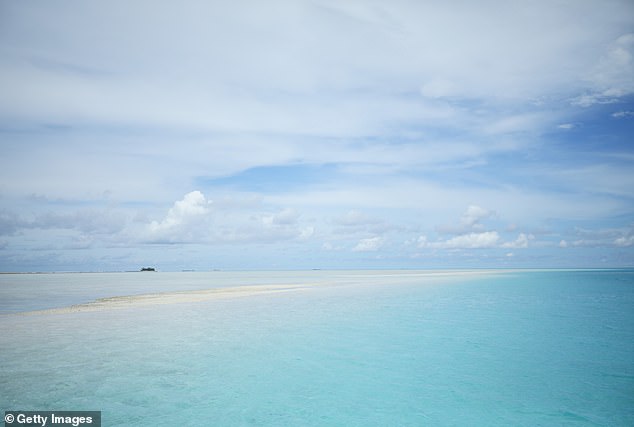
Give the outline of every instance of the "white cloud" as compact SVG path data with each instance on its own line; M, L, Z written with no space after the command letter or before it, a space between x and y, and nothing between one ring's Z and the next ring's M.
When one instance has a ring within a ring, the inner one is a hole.
M634 111L619 111L612 114L612 117L617 118L622 118L633 117L634 115Z
M579 92L584 72L591 87L624 91L630 69L631 33L620 36L605 52L600 50L615 32L630 25L628 2L584 2L573 15L566 6L539 0L523 6L522 14L503 2L461 6L458 14L454 4L396 1L385 4L358 3L351 6L325 0L313 2L299 0L290 7L282 1L274 8L251 2L245 6L194 2L153 9L145 2L128 5L124 16L112 2L63 9L56 1L36 9L10 5L12 20L6 23L4 42L14 48L5 59L2 74L5 112L21 117L56 118L60 121L76 118L92 121L181 126L227 131L362 135L383 131L396 123L433 117L438 108L422 108L420 100L407 99L397 94L421 92L430 98L455 97L462 99L528 99L550 94L556 88ZM534 122L520 115L497 124L493 129L525 129ZM164 22L169 17L173 30L165 33ZM90 43L108 38L109 44ZM587 72L602 57L602 64Z
M577 106L584 107L589 107L596 104L615 104L619 102L619 101L615 95L609 91L600 92L591 94L587 94L581 95L573 99L572 104Z
M593 91L579 96L573 100L573 104L584 107L588 107L597 104L609 104L618 102L620 98L634 93L634 79L631 78L634 73L634 34L627 33L620 36L610 44L598 62L586 77L591 84Z
M223 203L215 204L199 191L192 191L184 196L182 200L175 202L162 221L152 221L141 230L136 230L132 224L129 233L131 238L145 242L170 244L179 243L203 243L226 244L264 243L303 241L310 239L315 233L315 227L301 222L301 214L294 208L285 208L273 213L259 205L234 203L225 199Z
M512 241L504 242L498 231L493 231L474 232L464 233L449 239L434 241L430 241L426 235L418 236L417 245L420 248L453 249L501 248L514 249L528 248L530 242L536 239L533 234L519 233L516 239ZM471 212L476 213L475 208ZM479 213L484 215L484 212Z
M175 202L173 207L169 210L165 218L159 222L153 220L149 225L149 231L153 234L162 234L186 225L196 219L208 214L210 210L211 201L206 200L205 196L201 192L196 190L186 194L182 200Z
M382 246L384 242L382 238L378 236L374 237L361 239L358 243L352 250L355 252L371 252L379 250Z
M568 243L567 241L562 239L559 243L559 247L562 248L566 248L568 247Z
M470 205L463 214L461 218L461 224L467 227L474 228L480 228L480 221L484 219L489 218L495 215L495 212L493 212L476 205Z
M286 164L299 160L318 163L336 160L351 167L374 167L389 171L480 164L491 154L519 149L521 144L501 146L496 135L539 128L556 121L550 110L545 114L497 103L500 98L526 99L551 96L551 89L585 93L589 88L569 87L602 55L610 57L611 48L603 49L618 28L627 27L627 3L617 1L606 6L592 1L582 4L573 17L565 6L540 1L525 6L521 15L504 3L488 2L483 6L463 5L459 15L453 5L399 2L382 5L359 3L345 6L333 1L299 1L293 7L265 8L254 3L250 7L186 2L178 7L166 6L148 13L146 3L129 5L124 15L115 7L97 4L64 10L56 1L37 9L10 6L17 19L7 22L5 43L15 48L0 64L4 116L24 121L66 123L85 129L97 126L159 129L147 142L136 139L117 140L110 133L105 141L78 134L81 144L52 144L49 152L24 150L14 156L4 152L6 167L0 168L0 181L13 182L13 190L69 196L113 190L119 199L136 200L163 194L162 202L190 188L192 180L199 176L224 176L262 165ZM457 130L466 136L461 140L439 136L425 138L421 125ZM409 134L400 144L344 142L367 136L396 140ZM106 147L91 157L81 150L84 141ZM627 36L613 42L612 51L629 50ZM166 16L179 18L168 36L162 25ZM160 142L155 139L166 130L173 133ZM467 101L481 105L476 110L462 104ZM91 40L111 40L108 44L87 43ZM188 139L181 133L209 136ZM141 16L145 25L141 32L136 24ZM47 34L54 34L62 41L53 43ZM90 176L94 180L76 180L76 176ZM169 182L169 196L165 195L165 182ZM44 37L31 37L35 29ZM64 161L71 152L75 161ZM306 136L333 139L312 140Z
M432 248L455 249L467 249L490 248L498 246L500 239L499 234L495 231L487 231L478 233L474 232L454 237L444 241L428 243L427 246Z
M444 240L429 242L426 236L420 236L417 243L419 248L424 248L424 247L440 249L469 249L492 248L508 248L515 249L526 248L529 246L529 242L535 239L534 235L530 234L520 233L515 241L507 242L503 242L500 235L497 231L487 231L483 232L472 232L460 235Z
M529 244L529 241L534 240L534 235L530 234L520 233L515 241L502 244L502 247L507 248L527 248Z
M629 235L631 236L623 236L618 238L614 240L614 244L617 246L622 247L626 247L633 246L634 244L634 235Z
M448 2L300 0L237 4L190 0L158 7L152 2L83 2L71 7L57 0L32 7L21 1L5 4L0 65L0 148L0 231L16 242L20 232L40 227L72 239L74 247L95 247L108 238L125 247L141 243L288 243L317 237L330 240L337 249L376 250L387 241L408 241L422 248L532 247L530 235L518 231L546 220L592 220L630 217L634 177L625 144L618 162L606 152L586 163L579 152L550 154L567 146L556 141L581 121L570 102L583 106L614 103L612 118L625 119L633 115L623 98L632 92L633 17L631 0L576 2L574 14L567 4L545 0L525 2L520 9L504 1ZM573 244L629 245L625 233L596 238L560 234ZM280 183L261 191L249 171L278 167ZM496 211L508 221L520 224L509 241L497 234ZM301 167L327 164L324 175L303 177ZM451 225L435 228L442 238L419 236L447 220ZM31 205L12 207L32 194L43 199ZM298 174L282 180L287 166ZM540 169L540 159L556 159L552 163ZM22 212L15 215L1 213L4 207ZM456 218L470 200L476 202ZM95 209L76 208L89 202Z

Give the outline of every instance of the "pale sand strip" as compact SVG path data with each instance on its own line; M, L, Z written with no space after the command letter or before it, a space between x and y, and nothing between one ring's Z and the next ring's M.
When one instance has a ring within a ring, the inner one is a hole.
M228 298L233 298L302 290L307 289L307 285L259 285L257 286L245 286L199 290L167 292L147 294L101 298L91 302L66 307L15 313L15 315L64 314L79 312L91 312L127 308L133 308L145 306L197 302Z
M258 285L168 292L101 298L91 302L64 307L7 314L8 315L20 315L63 314L81 312L91 312L147 306L197 302L221 299L243 297L266 294L305 290L321 285L347 286L351 284L350 279L353 279L353 283L363 286L374 285L384 285L393 282L400 282L419 281L423 278L434 279L449 279L467 276L478 276L523 271L518 269L512 270L486 270L442 270L389 272L373 271L370 275L366 272L358 274L343 274L339 277L333 277L328 280L318 283L314 283L278 285ZM362 282L358 282L360 278L366 279Z

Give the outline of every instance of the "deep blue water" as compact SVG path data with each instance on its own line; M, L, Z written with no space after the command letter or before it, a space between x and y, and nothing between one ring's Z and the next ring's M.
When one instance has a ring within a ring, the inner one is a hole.
M381 272L319 273L319 279L326 284L303 291L222 300L87 313L26 316L0 315L0 409L103 410L103 425L321 426L634 426L634 270L512 272L441 280L415 275L379 277ZM175 274L174 288L181 287Z

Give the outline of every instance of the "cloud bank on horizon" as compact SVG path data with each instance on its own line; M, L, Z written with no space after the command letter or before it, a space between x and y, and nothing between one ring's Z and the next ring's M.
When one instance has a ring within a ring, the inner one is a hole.
M223 3L186 0L177 4L149 2L18 2L0 1L0 271L69 270L121 270L152 264L164 270L227 268L616 267L634 266L634 5L630 0L429 2L309 0Z

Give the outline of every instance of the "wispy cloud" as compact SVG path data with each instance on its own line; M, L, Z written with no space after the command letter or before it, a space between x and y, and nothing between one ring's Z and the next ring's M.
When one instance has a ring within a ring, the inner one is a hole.
M562 123L564 124L559 124L557 127L560 129L569 130L574 128L575 126L574 124L570 123Z
M612 114L612 117L617 118L626 118L634 116L634 111L619 111Z
M353 267L368 260L367 251L390 257L394 265L414 266L426 258L411 256L414 249L449 265L456 253L514 252L506 261L521 264L543 248L562 249L573 263L576 251L614 249L627 253L612 257L615 263L634 262L628 229L634 206L631 138L634 7L630 1L585 1L570 5L539 0L519 7L495 0L466 4L396 1L388 2L284 1L219 4L195 0L159 5L149 1L66 4L55 0L36 4L12 1L3 5L0 42L0 248L7 262L0 269L18 269L43 261L29 251L49 252L50 268L58 261L96 268L105 258L113 262L150 258L173 264L169 256L154 253L156 247L191 251L202 266L209 257L237 265L246 247L252 262L294 252L317 264ZM575 232L579 224L594 230L622 230L607 237L582 236ZM534 231L551 227L550 235Z

